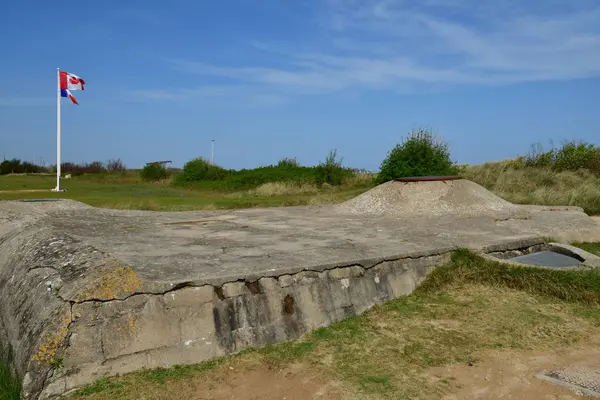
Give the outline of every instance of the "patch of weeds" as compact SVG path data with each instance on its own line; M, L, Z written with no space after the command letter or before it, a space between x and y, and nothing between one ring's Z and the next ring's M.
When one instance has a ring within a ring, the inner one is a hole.
M588 307L584 306L580 306L575 308L574 312L578 316L588 320L596 326L600 326L600 308Z
M411 340L403 349L402 354L406 362L425 368L445 365L450 363L467 361L475 343L475 341L467 335L458 331L437 329L432 327L422 331L419 337Z
M80 397L89 396L94 394L102 392L111 395L117 395L121 393L124 388L124 384L120 382L111 380L107 378L103 378L96 381L95 383L86 385L81 389L77 391L75 395Z
M596 270L580 271L568 271L552 270L522 266L515 266L485 259L467 250L460 250L455 252L450 263L433 271L425 282L415 290L415 295L440 292L446 287L459 284L477 284L495 287L503 287L516 290L521 290L531 294L540 295L571 302L580 302L590 304L600 304L600 271Z
M174 380L187 379L191 377L195 374L212 371L225 362L226 358L220 357L222 358L216 358L199 364L187 365L176 365L170 368L158 368L139 372L138 375L144 380L156 382L163 384L168 380ZM247 351L229 358L231 359L241 357L249 351Z
M600 256L600 243L596 242L576 242L572 245L578 247L590 253Z
M54 356L50 361L50 364L53 369L57 369L58 370L62 369L64 365L64 361L63 358Z
M279 365L296 361L313 352L317 346L315 342L310 340L304 340L306 341L293 342L293 341L267 346L258 351L259 354L267 364L274 365Z
M391 378L388 376L369 376L360 377L359 382L360 386L365 390L369 392L381 393L382 392L388 392L394 389L394 387L391 382Z
M342 321L331 325L331 326L318 329L314 331L310 335L311 338L324 341L337 341L352 340L360 336L364 336L364 332L363 325L366 321L359 316L354 316Z
M167 379L174 380L188 378L190 377L190 368L186 366L177 366L179 365L168 368L158 368L146 371L141 375L145 380L159 382L157 383L164 384Z
M20 400L20 385L18 381L11 373L10 368L11 354L9 350L5 349L0 346L0 399L5 400Z

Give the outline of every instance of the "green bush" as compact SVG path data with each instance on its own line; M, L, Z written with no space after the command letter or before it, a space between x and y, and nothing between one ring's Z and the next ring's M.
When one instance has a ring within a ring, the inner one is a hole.
M600 174L600 149L594 145L585 142L571 141L567 141L559 148L552 148L545 152L540 144L532 146L532 150L525 158L525 166L543 168L550 168L557 171L576 171L582 169L587 169L597 174Z
M388 154L386 158L381 165L381 169L376 179L376 183L383 183L397 178L413 176L439 176L454 175L458 173L458 168L451 160L448 144L434 137L433 134L425 130L418 130L413 132L401 143L395 146Z
M232 173L219 166L211 164L210 162L202 158L197 158L189 161L185 164L182 172L176 176L176 183L181 184L191 183L203 181L215 181L222 180Z
M581 169L589 168L592 162L595 158L599 150L594 145L582 142L577 142L571 141L564 144L556 153L554 164L554 168L559 171L563 171L567 170L574 171Z
M274 166L266 166L253 169L246 169L234 172L222 182L223 188L230 190L246 190L254 188L270 182L294 182L301 183L314 181L314 168L310 167L297 166L286 164Z
M158 163L152 163L145 165L140 174L141 178L145 181L152 182L159 181L165 179L169 177L169 173L167 169L162 165Z
M324 161L315 168L315 183L319 186L326 184L337 186L342 184L345 177L351 174L351 172L342 166L342 159L337 160L337 150L332 150L328 155Z
M23 161L16 159L10 160L5 160L0 163L0 175L15 173L37 173L44 172L44 168L31 162Z
M277 167L284 167L291 168L300 167L300 165L296 158L283 158L285 159L281 159L277 164Z

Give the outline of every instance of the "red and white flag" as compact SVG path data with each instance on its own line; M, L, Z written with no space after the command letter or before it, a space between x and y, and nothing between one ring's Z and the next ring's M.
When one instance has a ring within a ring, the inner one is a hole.
M59 81L60 85L61 97L67 97L75 104L79 104L75 98L71 93L72 90L84 90L85 81L81 78L73 74L66 72L60 71Z

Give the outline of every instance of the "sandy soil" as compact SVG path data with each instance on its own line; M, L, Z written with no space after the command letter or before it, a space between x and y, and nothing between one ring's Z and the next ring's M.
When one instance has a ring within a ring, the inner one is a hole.
M425 374L425 378L446 388L445 393L433 398L443 400L490 400L494 399L521 400L580 400L588 398L573 393L569 389L540 380L535 377L536 373L572 366L579 366L600 369L600 347L596 344L580 344L570 350L563 352L549 352L490 351L479 356L477 361L471 366L464 364L430 369ZM272 370L260 365L254 368L232 369L224 373L210 374L204 378L167 383L171 388L152 395L152 399L169 399L176 392L177 397L189 400L210 400L225 399L248 400L334 400L357 399L356 396L348 394L340 384L315 374L310 365L300 364L281 370ZM448 386L439 382L448 382Z
M576 394L568 389L538 379L534 376L539 372L576 366L600 369L600 348L589 346L579 346L564 353L499 351L488 353L472 366L464 365L451 366L431 371L438 379L444 379L451 382L452 392L440 398L444 400L502 399L579 400L587 398Z
M189 400L219 400L223 399L252 400L340 400L348 398L341 395L342 391L336 382L329 381L315 374L308 365L295 365L282 370L272 370L263 366L254 368L232 369L225 373L211 374L203 379L186 380L166 383L173 388L152 395L151 399L162 400L172 399L175 393L177 398Z

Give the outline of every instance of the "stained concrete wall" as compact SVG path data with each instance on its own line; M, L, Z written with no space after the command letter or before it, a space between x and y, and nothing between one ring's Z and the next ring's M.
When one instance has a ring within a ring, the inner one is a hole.
M177 364L196 363L218 356L234 353L251 346L261 346L299 337L312 330L363 312L372 306L411 292L437 266L449 261L452 249L412 255L399 259L374 261L366 265L349 265L322 271L304 271L296 274L262 278L253 282L240 281L228 282L220 286L206 285L196 287L183 284L163 293L138 293L135 273L107 255L62 233L44 228L25 226L0 239L0 278L2 334L11 346L15 356L14 367L23 384L23 399L51 398L90 383L101 377L130 372L143 368L166 367Z
M357 264L321 272L306 271L293 275L263 278L253 282L235 281L220 286L181 287L163 294L136 294L124 300L102 301L87 301L72 304L72 321L69 327L69 336L62 353L63 369L48 379L42 394L42 399L66 392L103 376L126 373L145 368L167 367L178 364L196 363L215 357L237 352L246 348L266 345L297 338L312 330L363 312L372 306L411 292L436 266L449 261L450 252L382 262L367 269Z

